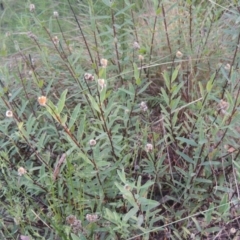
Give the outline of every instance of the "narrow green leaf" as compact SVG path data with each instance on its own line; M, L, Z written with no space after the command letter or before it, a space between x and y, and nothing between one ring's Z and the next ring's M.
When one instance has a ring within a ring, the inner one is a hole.
M77 104L74 109L70 118L69 125L68 126L70 130L71 128L76 121L79 113L80 111L80 104Z
M170 87L170 82L169 73L166 71L163 72L163 77L165 81L166 86L169 91L171 90Z
M57 112L59 115L62 111L64 107L67 93L68 91L68 89L67 89L63 91L58 102L57 107Z
M172 74L171 80L172 84L176 79L177 78L180 67L180 64L174 71Z
M142 82L138 80L140 79L139 76L140 76L138 67L136 63L133 64L134 68L134 77L137 85L139 86L141 83Z
M119 170L117 170L118 175L123 183L126 184L126 181L124 169L123 167L121 171Z
M212 218L212 213L214 209L214 205L212 202L209 206L209 210L206 212L205 212L204 216L205 214L205 219L207 224L209 224L211 222Z
M125 215L123 218L123 221L126 222L131 218L136 215L136 214L139 210L139 207L134 207L126 214Z
M100 112L100 109L97 103L93 97L89 94L88 93L88 97L90 101L92 106L96 111Z
M189 156L182 152L178 151L177 150L177 154L178 154L185 160L190 163L194 164L194 162Z
M183 137L176 137L177 140L179 140L184 143L187 143L188 145L195 146L195 147L199 145L192 139L188 139Z

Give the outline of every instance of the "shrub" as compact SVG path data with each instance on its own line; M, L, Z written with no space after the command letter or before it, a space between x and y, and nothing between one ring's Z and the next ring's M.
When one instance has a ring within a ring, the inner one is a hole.
M68 1L64 3L53 2L49 7L46 1L29 6L18 3L14 11L12 1L4 3L4 11L15 17L8 21L3 17L3 22L11 34L7 34L2 42L1 89L0 159L1 167L1 238L16 239L20 234L20 239L124 239L202 239L210 237L237 238L239 193L238 182L240 177L239 148L239 110L238 49L240 34L236 26L239 16L234 4L192 1L82 1Z

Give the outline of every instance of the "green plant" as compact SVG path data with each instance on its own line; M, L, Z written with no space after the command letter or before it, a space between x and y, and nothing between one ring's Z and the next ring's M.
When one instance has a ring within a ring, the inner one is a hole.
M239 113L238 48L240 35L235 28L238 17L234 4L191 1L97 1L69 1L63 3L42 1L34 7L19 2L13 11L13 1L4 2L5 14L12 14L11 21L4 18L1 34L3 38L1 54L5 61L1 61L0 75L1 91L0 158L1 170L0 237L14 239L26 237L36 239L177 239L217 237L236 237L238 232L231 229L238 229L239 201L238 181L239 177ZM5 36L6 29L13 34Z

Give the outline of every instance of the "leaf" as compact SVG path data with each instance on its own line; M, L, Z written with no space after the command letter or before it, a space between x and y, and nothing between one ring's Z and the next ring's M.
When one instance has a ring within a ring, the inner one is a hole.
M186 161L190 163L194 164L194 161L187 155L179 151L177 151L177 155L178 154Z
M68 89L67 89L63 91L58 102L57 107L57 112L59 115L62 111L64 107L67 93L68 91Z
M167 71L164 71L163 73L163 77L165 81L166 86L169 91L171 90L170 87L170 80L169 75Z
M80 104L77 104L72 113L71 117L70 118L69 125L68 126L70 130L72 126L73 126L77 119L78 115L80 111Z
M198 146L198 145L193 139L189 139L182 137L176 137L176 139L180 140L180 141L188 144L189 145L194 146Z
M72 233L71 232L71 236L72 240L87 240L85 236L83 235L80 236L80 237Z
M212 215L214 208L214 206L212 202L209 206L209 208L207 212L205 212L204 216L205 214L205 220L208 225L210 223L212 219Z
M207 183L212 184L212 181L208 179L200 178L196 178L195 181L202 183Z
M180 67L180 64L174 71L172 74L171 81L172 82L174 82L176 79L177 78Z
M136 83L138 86L142 83L139 81L139 76L140 76L138 67L136 63L133 64L134 68L134 77L136 81Z
M100 112L100 109L97 103L93 97L89 94L88 93L88 97L90 101L92 106L96 111Z
M126 184L126 180L125 175L124 168L122 168L122 171L117 170L118 175L123 183Z
M136 214L139 210L139 207L134 207L126 214L125 215L123 218L123 221L126 222L131 218L136 215Z
M119 88L118 90L123 92L131 96L134 96L134 92L132 92L123 88Z
M218 186L214 186L214 189L220 191L227 193L232 193L235 191L233 189L225 187Z

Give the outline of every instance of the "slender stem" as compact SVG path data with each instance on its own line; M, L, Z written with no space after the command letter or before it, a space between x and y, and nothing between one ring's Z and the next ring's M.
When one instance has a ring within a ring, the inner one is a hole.
M223 99L226 89L226 88L228 84L228 79L230 78L232 70L232 68L234 64L238 50L239 50L240 38L240 32L239 32L237 41L234 53L231 64L231 69L230 69L228 74L228 78L225 83L223 87L223 90L221 95L221 99Z
M164 22L165 31L167 40L168 46L170 53L171 54L172 54L171 45L170 46L170 41L168 33L167 25L165 11L163 4L162 5L162 10Z
M63 31L58 19L58 17L56 17L57 22L62 35L64 41L70 54L71 54L71 51L68 44L67 45L67 40L66 39Z
M83 32L80 24L75 13L71 4L69 0L67 0L73 14L76 22L83 38L84 42L88 52L90 58L93 65L94 62L91 52L89 48L88 43Z
M152 56L153 48L155 36L155 32L157 21L158 16L156 14L155 20L154 18L154 23L153 28L151 40L150 47L149 65L151 64L151 60ZM150 68L148 68L147 76L149 76L150 70ZM158 9L160 5L160 0L158 3L157 9Z
M193 50L192 41L192 18L193 20L192 11L192 4L190 4L189 9L189 38L191 50Z
M120 64L120 60L118 48L117 43L117 36L115 24L115 20L113 10L111 9L112 25L113 30L114 44L116 54L117 58L118 74L120 75L121 73L122 72ZM121 83L123 83L123 80L121 76L120 76L121 80Z
M22 76L18 67L19 76L24 90L25 95L29 102L30 106L30 107L35 118L36 118L36 114L32 104L29 97L28 93L27 93L25 85L23 81Z

